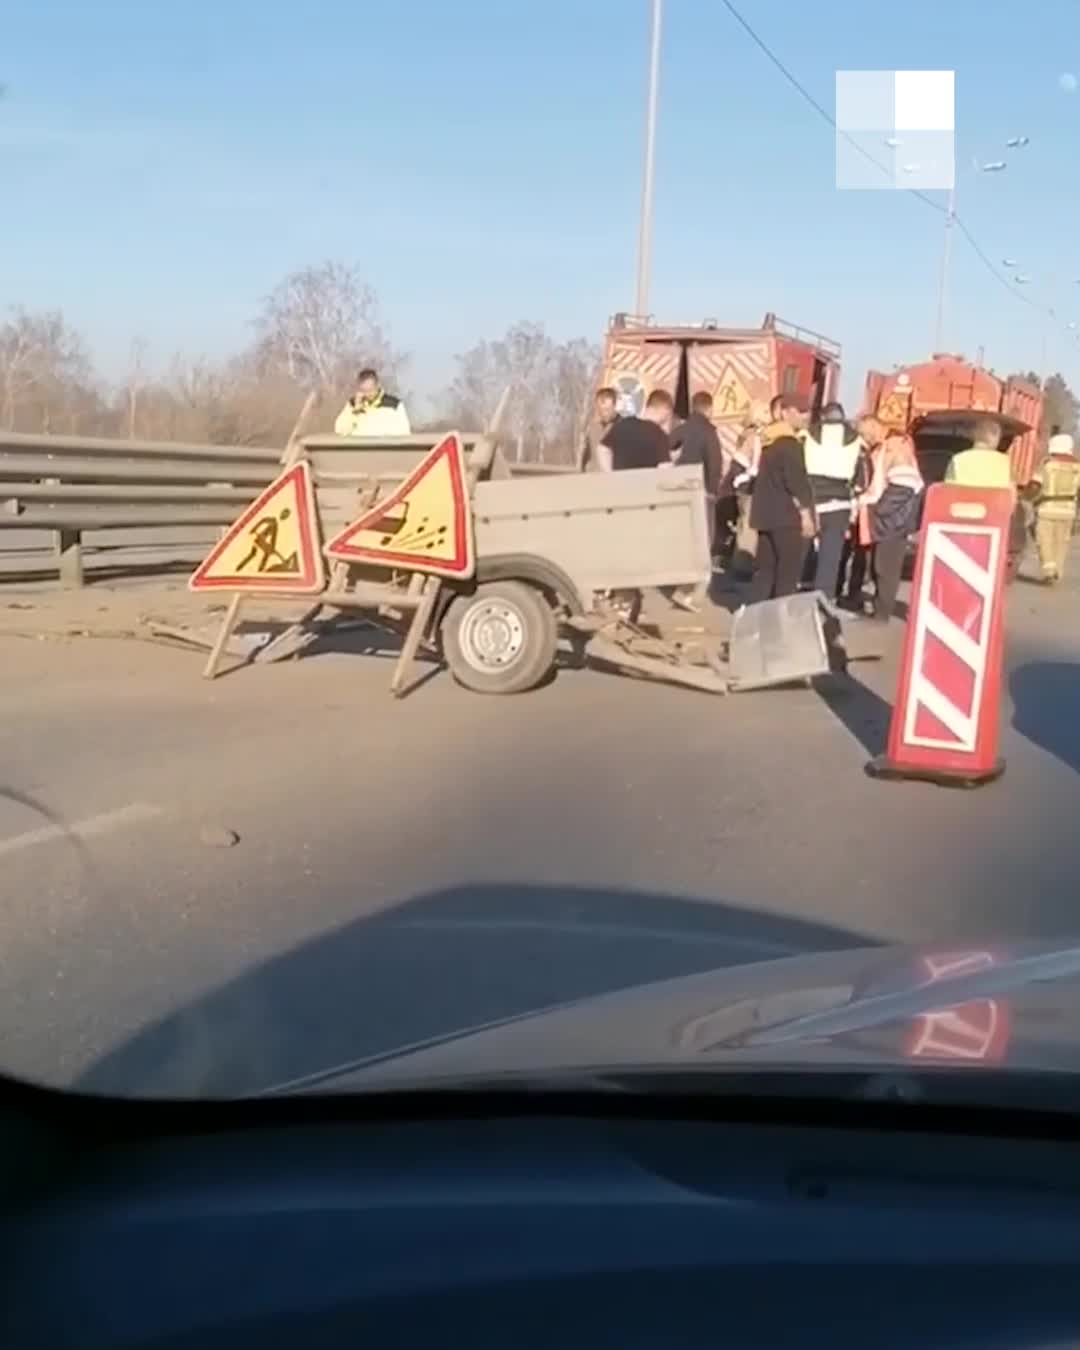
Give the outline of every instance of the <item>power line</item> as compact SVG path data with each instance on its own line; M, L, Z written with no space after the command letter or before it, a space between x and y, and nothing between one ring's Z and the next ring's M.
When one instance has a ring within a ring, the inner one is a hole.
M1010 284L1008 278L1002 274L987 256L974 238L966 225L958 216L954 215L954 223L963 235L975 253L991 273L1008 291L1013 298L1034 308L1047 313L1056 318L1054 311L1040 304L1029 296L1017 290L1014 284Z
M752 41L787 81L834 131L848 142L865 158L891 179L893 175L892 170L871 154L851 135L837 126L834 116L814 97L760 36L730 0L720 0L724 7ZM950 221L960 230L980 261L1013 298L1058 320L1055 311L1018 291L991 261L960 217L953 210ZM950 216L949 210L918 189L902 188L901 190L916 198L939 214Z

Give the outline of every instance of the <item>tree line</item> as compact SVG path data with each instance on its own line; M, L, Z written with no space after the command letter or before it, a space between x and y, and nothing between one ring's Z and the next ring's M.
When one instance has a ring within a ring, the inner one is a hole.
M1044 398L1043 423L1047 431L1054 426L1060 427L1062 431L1075 435L1080 424L1080 402L1061 373L1051 374L1044 383L1037 372L1016 372L1007 378L1022 380L1042 389Z
M58 311L12 310L0 326L0 429L226 445L282 446L310 389L318 389L321 399L305 431L328 431L361 366L376 367L386 386L407 396L408 355L393 344L376 295L356 267L329 261L287 275L263 300L250 324L250 339L239 352L222 359L175 355L164 370L151 368L147 343L137 339L132 343L125 377L110 383L97 374L84 339ZM457 356L455 377L438 398L428 429L480 430L488 423L505 387L511 389L502 428L517 458L568 462L572 459L598 365L599 350L582 339L557 343L539 323L519 322L498 340L480 342Z
M133 340L125 377L109 384L96 373L84 338L56 311L13 310L0 325L0 429L212 444L283 446L308 392L315 387L323 396L305 431L328 431L361 366L375 366L387 386L407 397L408 355L393 344L375 293L355 266L327 261L289 274L265 297L251 320L249 341L239 352L222 359L176 355L164 370L152 368L146 342ZM557 342L536 322L521 321L497 339L481 341L456 356L453 380L438 396L426 429L481 430L490 420L505 388L511 390L501 429L511 454L520 459L572 463L599 365L599 348L582 338ZM1061 374L1053 374L1045 381L1046 423L1076 431L1080 404ZM1029 372L1022 377L1038 385L1039 377Z

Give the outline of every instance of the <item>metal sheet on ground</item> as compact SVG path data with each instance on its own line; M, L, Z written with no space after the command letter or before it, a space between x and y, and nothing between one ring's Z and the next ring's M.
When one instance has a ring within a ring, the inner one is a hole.
M749 605L736 614L733 621L729 651L732 690L748 690L799 681L828 673L830 666L823 624L820 596L815 592L807 592Z

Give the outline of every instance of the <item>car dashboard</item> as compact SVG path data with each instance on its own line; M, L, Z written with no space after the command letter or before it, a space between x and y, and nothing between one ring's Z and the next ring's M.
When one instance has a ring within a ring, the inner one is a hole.
M1006 1137L985 1128L931 1127L920 1112L808 1118L798 1103L770 1101L763 1110L558 1094L528 1100L400 1095L385 1099L318 1099L200 1107L87 1103L19 1111L6 1101L3 1244L5 1346L59 1350L125 1346L171 1350L362 1346L560 1347L853 1346L1080 1346L1080 1179L1076 1144L1068 1137Z

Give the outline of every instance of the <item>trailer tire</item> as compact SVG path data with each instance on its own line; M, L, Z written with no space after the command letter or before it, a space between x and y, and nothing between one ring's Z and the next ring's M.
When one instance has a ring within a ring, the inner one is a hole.
M480 584L471 594L457 596L448 607L440 627L443 655L456 682L477 693L510 694L528 691L542 683L554 668L558 637L555 614L545 595L538 589L521 581L503 580Z

